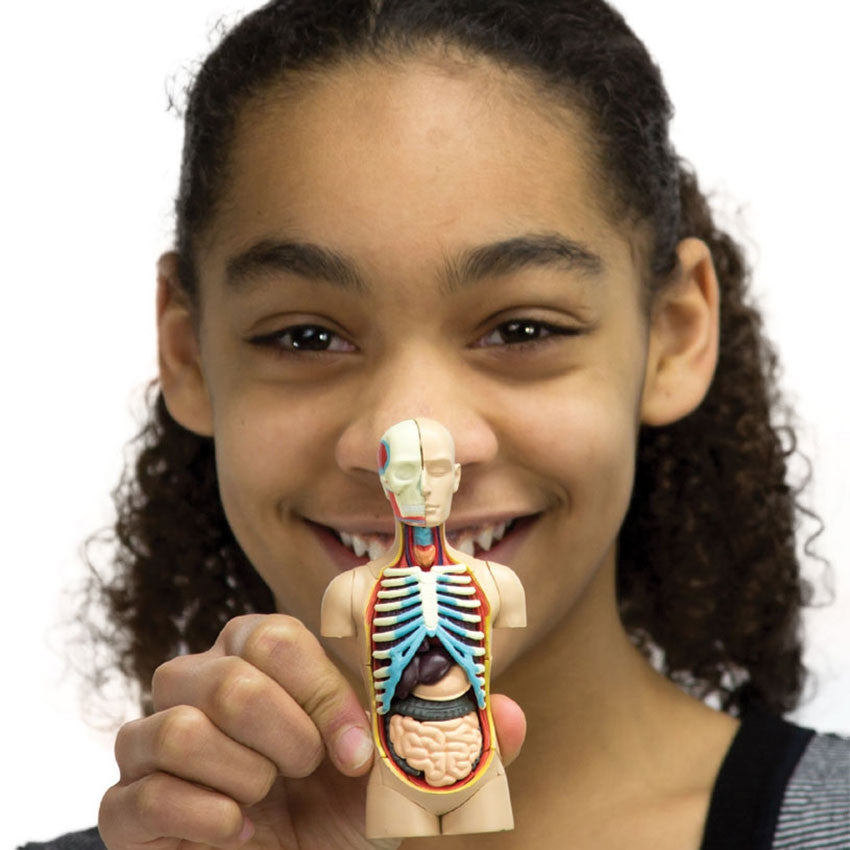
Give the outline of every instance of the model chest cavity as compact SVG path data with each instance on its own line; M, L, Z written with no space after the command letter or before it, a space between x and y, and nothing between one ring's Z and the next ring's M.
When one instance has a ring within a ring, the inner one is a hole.
M372 668L378 713L383 714L387 712L402 674L425 638L436 638L467 675L480 709L485 707L484 679L485 633L481 591L464 564L436 565L424 572L419 566L386 568L379 579L370 629L372 644Z

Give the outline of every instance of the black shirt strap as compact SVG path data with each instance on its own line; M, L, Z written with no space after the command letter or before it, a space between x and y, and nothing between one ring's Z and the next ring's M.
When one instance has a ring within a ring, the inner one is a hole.
M744 717L722 764L712 793L701 850L770 850L786 786L791 775L815 731L797 726L778 717L754 711Z

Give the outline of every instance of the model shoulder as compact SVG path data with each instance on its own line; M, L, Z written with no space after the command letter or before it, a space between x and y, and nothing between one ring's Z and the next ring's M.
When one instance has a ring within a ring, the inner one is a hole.
M355 635L355 623L353 615L354 571L350 570L335 577L327 587L322 600L321 611L321 634L326 637L349 637Z
M517 574L508 566L495 562L485 562L497 589L500 602L499 612L493 623L494 627L501 628L522 628L526 626L526 602L524 589Z

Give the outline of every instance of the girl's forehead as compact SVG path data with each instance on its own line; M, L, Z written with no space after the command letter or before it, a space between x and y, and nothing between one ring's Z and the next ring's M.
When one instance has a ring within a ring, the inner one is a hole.
M593 151L582 118L564 106L557 111L542 95L535 97L528 81L515 73L503 71L487 61L460 69L414 60L390 65L367 61L345 65L297 82L294 87L273 89L245 107L239 121L218 216L213 225L215 251L233 253L261 237L294 231L318 244L334 244L368 262L377 262L390 250L418 263L451 244L480 244L520 232L565 232L581 245L629 239L612 226L596 187Z

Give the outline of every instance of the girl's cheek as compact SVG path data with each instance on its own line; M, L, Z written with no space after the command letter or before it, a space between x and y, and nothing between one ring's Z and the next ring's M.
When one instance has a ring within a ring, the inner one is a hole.
M255 564L266 562L270 553L266 551L280 528L281 511L290 500L309 490L327 462L327 454L317 421L307 421L297 408L288 409L285 401L264 389L231 396L217 413L215 427L216 464L222 502L230 525L240 544Z
M322 455L332 426L327 417L323 416L314 404L302 403L298 397L275 385L255 383L237 387L235 391L222 396L216 408L215 425L216 442L226 446L227 457L223 458L254 481L273 476L276 470L285 469L288 473L296 474L303 469L306 475L311 463L317 462Z
M494 420L502 432L502 441L510 441L511 449L527 459L540 469L555 468L586 474L607 467L618 467L624 457L632 454L630 447L636 438L632 400L635 390L609 371L593 370L588 368L536 387L493 395Z

